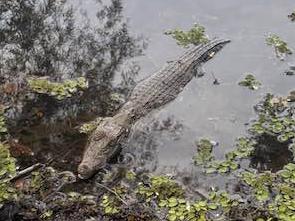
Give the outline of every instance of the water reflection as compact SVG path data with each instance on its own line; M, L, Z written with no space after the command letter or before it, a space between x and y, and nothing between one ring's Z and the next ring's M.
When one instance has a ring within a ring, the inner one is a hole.
M13 1L5 0L0 2L0 86L1 90L0 105L4 107L10 134L13 138L14 147L25 146L32 149L35 154L29 161L38 160L43 161L48 158L53 158L62 156L70 161L69 156L78 156L69 150L81 152L85 138L76 132L75 126L84 121L93 119L97 115L103 116L111 113L119 107L132 86L139 69L135 63L130 62L130 59L141 54L144 46L142 39L131 36L122 13L122 5L120 0L100 1L92 0L93 8L97 8L96 17L81 16L74 10L69 1L47 0L42 1L36 0L27 0ZM33 93L28 87L27 78L32 77L43 77L48 80L58 82L79 77L85 77L89 84L88 88L81 92L75 94L70 98L58 100L48 95ZM121 83L114 86L114 77L121 75Z
M256 147L254 152L253 157L251 157L249 166L258 170L259 171L269 171L276 172L281 169L287 164L293 161L293 154L288 149L289 143L280 143L275 137L267 135L263 135L265 136L258 137L257 140L258 143Z

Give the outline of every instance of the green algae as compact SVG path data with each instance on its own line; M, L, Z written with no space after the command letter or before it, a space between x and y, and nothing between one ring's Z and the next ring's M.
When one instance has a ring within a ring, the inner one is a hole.
M172 38L176 40L177 44L183 47L187 47L190 44L196 45L204 43L207 43L209 40L205 33L205 28L202 26L198 24L195 24L191 29L187 31L183 31L183 30L177 28L173 30L166 31L165 34L168 35L172 36Z

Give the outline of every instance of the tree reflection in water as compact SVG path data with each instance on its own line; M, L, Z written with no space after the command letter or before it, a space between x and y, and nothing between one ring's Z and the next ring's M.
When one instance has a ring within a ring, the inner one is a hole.
M66 0L19 0L15 1L3 0L0 3L0 86L1 90L0 105L4 107L10 134L22 144L30 146L35 153L34 160L55 155L60 156L63 149L67 147L80 146L86 140L79 142L73 138L78 137L72 126L83 121L93 119L95 116L109 114L119 106L134 83L134 78L139 70L138 66L129 60L140 55L144 47L144 41L140 38L135 38L130 35L127 25L122 14L122 7L121 0L98 1L93 0L93 8L97 8L96 17L87 19L86 15L81 17ZM29 77L43 77L51 81L62 82L67 79L74 79L78 77L85 77L89 85L87 89L69 98L58 100L49 95L33 93L29 88L27 81ZM121 83L114 86L113 81L115 76L121 74ZM83 18L82 22L78 18Z

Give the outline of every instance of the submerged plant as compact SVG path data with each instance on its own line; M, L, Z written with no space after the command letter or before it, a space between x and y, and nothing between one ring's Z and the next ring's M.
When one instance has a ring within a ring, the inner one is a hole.
M50 82L49 80L43 79L29 79L28 82L29 86L34 92L42 94L47 94L51 96L55 97L59 100L61 100L70 97L80 89L84 89L88 87L88 85L85 78L81 77L74 80L67 80L62 83Z
M178 45L185 47L186 47L190 44L196 45L204 43L207 43L209 40L205 33L205 28L202 26L198 24L195 24L190 30L186 32L182 30L178 29L175 29L170 31L166 31L165 33L166 35L170 35L176 40Z
M247 87L252 90L256 90L260 88L258 87L261 86L261 83L255 79L257 78L253 77L255 76L251 74L247 74L244 80L240 81L239 84L241 86Z
M279 36L274 34L270 34L266 39L267 46L268 45L274 47L276 56L282 59L284 59L285 56L292 53L291 49L289 48L286 42L282 40Z

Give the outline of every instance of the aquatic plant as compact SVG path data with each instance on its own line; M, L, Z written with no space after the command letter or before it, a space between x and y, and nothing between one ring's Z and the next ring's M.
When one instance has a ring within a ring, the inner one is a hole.
M225 160L215 160L212 155L213 145L209 140L203 139L196 143L197 147L198 147L196 155L194 157L194 161L195 165L203 167L206 173L215 173L217 172L222 174L230 172L239 168L240 166L238 160L251 156L255 148L254 147L256 143L255 141L245 137L241 137L236 140L236 144L234 150L226 153L225 156Z
M4 110L0 107L0 138L1 140L2 136L6 134L7 132L6 122L4 114Z
M179 198L183 198L184 196L184 192L180 185L174 181L165 176L152 176L150 180L150 185L148 186L144 185L144 183L139 183L138 187L136 191L136 192L144 197L146 202L151 202L149 201L154 200L158 202L161 200L166 200L170 198L171 197Z
M226 158L226 159L230 160L246 158L252 155L255 148L255 146L257 142L254 140L250 138L245 137L241 137L236 140L235 149L225 154Z
M182 30L177 28L173 30L171 30L167 31L163 34L170 35L176 40L178 45L185 47L186 47L190 44L197 45L203 43L207 43L209 40L205 33L205 28L202 26L198 24L195 24L190 30L186 32Z
M280 170L278 174L284 181L284 182L288 183L293 184L295 185L295 165L294 163L290 163L286 165L285 165L283 169L281 171Z
M252 74L248 74L244 77L246 78L238 83L241 86L247 87L252 90L256 90L260 88L258 87L262 84L260 82L256 80L255 76Z
M231 209L239 204L239 202L238 201L231 198L230 194L225 191L211 191L209 194L209 199L211 203L212 201L212 205L215 205L215 208L219 208L218 207L222 208L224 213L228 213Z
M71 97L74 94L79 90L86 89L88 85L85 78L81 77L74 80L67 80L62 83L51 82L51 81L44 79L29 79L28 82L29 86L31 90L37 93L43 94L47 94L51 96L53 96L60 100Z
M294 146L295 134L294 127L295 129L295 121L294 114L292 110L293 109L292 105L289 105L292 99L288 98L276 97L270 94L267 94L264 99L260 103L256 105L255 109L258 114L258 118L252 122L249 128L250 133L257 139L260 137L267 135L274 138L279 142L283 144L289 145L289 148L292 152Z
M214 159L214 158L212 155L213 145L211 141L207 139L202 139L197 142L196 143L197 149L197 153L194 158L195 165L202 165Z
M16 198L16 192L14 188L11 185L9 181L16 173L16 169L15 160L14 158L10 156L10 154L9 150L7 146L1 143L0 144L0 208L2 207L5 202L5 201L9 201Z
M121 207L122 202L118 200L117 196L116 196L113 194L104 194L102 198L101 204L100 204L103 208L104 213L107 215L111 215L119 213L121 210L120 205Z
M289 163L281 170L275 173L270 171L260 172L260 173L255 170L250 170L241 168L237 173L230 175L237 177L242 183L241 189L238 193L241 198L241 202L236 202L235 205L228 207L230 211L235 210L240 210L245 211L254 205L253 212L247 211L248 215L254 220L281 220L286 221L295 220L295 163ZM262 101L255 106L255 110L258 115L257 119L251 122L249 128L250 136L237 139L235 149L225 154L226 160L222 161L210 160L199 165L204 167L207 172L227 173L235 169L239 164L239 159L255 156L256 150L259 146L260 139L265 136L270 136L285 145L294 153L295 147L294 143L295 139L295 122L293 105L291 104L292 100L288 97L276 97L271 94L267 94ZM215 159L212 157L207 157L207 159ZM248 204L248 200L251 199Z
M270 34L266 39L266 44L270 46L274 47L276 56L279 58L284 59L285 56L292 53L291 49L289 48L286 42L282 40L279 36L274 34Z
M210 204L205 201L202 200L194 202L190 202L184 199L178 199L176 198L172 197L167 200L163 200L159 203L159 207L168 209L167 221L172 221L184 220L195 221L203 221L207 220L206 218L206 214L209 209L214 209L218 208L213 204Z
M266 172L259 174L252 173L247 171L241 173L242 180L248 185L254 189L254 193L258 201L264 201L268 200L270 196L270 192L269 188L270 188L273 182L274 178L274 174L273 174L270 172Z

